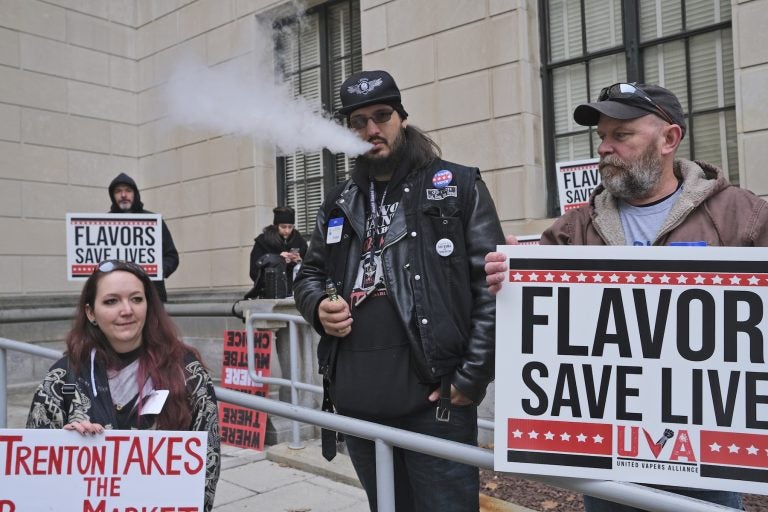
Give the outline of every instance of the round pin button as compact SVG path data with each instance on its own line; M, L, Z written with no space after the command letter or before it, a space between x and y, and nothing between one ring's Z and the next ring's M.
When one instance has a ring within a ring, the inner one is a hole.
M443 169L445 170L440 170L435 173L432 178L432 183L437 189L441 189L447 187L451 182L453 178L451 171Z
M449 256L453 253L454 249L454 245L451 240L446 238L441 238L443 239L438 240L435 246L437 253L441 256L445 257Z

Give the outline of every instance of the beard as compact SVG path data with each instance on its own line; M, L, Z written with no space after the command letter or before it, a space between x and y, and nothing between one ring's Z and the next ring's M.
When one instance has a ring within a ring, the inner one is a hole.
M401 130L396 137L390 147L390 154L384 157L370 156L365 154L358 156L355 164L357 168L365 172L369 178L387 177L393 175L404 156L406 147L405 131ZM386 142L384 138L375 137L367 141L379 140Z
M122 212L130 212L133 205L133 203L131 202L126 201L122 202L118 202L118 206Z
M662 179L662 162L658 152L658 144L653 144L633 162L629 162L612 155L607 156L600 161L599 168L602 184L609 193L615 197L626 200L640 200L651 196Z

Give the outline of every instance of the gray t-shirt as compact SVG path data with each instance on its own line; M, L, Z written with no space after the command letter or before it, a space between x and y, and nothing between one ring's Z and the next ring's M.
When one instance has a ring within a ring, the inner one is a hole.
M650 205L634 206L623 200L619 200L619 211L627 245L644 246L649 246L653 244L659 231L670 211L682 192L682 187L678 187L676 191L665 199Z

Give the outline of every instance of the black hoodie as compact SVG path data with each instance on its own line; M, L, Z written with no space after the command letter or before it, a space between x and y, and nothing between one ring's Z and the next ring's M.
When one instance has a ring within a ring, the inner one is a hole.
M140 192L135 182L131 177L124 173L121 173L110 183L108 191L111 202L110 213L116 214L127 213L135 213L139 214L152 212L144 209L140 196ZM172 273L176 270L179 264L179 256L170 232L164 220L162 222L162 247L163 269L163 279L170 277ZM124 184L130 186L134 192L134 200L129 212L125 212L121 210L114 197L114 190L120 184ZM163 281L153 281L162 301L167 303L167 292Z

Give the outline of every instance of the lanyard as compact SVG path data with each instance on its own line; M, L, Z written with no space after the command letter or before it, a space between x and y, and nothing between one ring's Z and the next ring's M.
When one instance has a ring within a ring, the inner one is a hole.
M388 184L383 193L380 203L377 207L374 181L369 181L369 203L371 211L372 237L370 249L367 256L368 262L372 265L374 261L374 254L378 246L379 231L383 223L383 215L380 213L384 206L388 190Z

